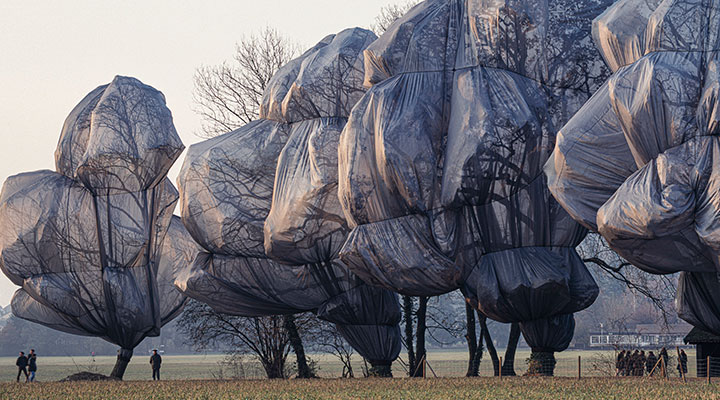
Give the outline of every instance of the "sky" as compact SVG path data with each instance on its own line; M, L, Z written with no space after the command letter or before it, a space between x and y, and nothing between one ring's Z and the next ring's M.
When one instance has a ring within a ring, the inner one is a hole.
M349 27L369 27L382 7L394 0L289 0L235 1L132 0L128 1L84 0L61 1L51 0L0 0L0 181L20 172L54 168L54 152L65 117L86 94L96 87L110 82L115 75L133 76L163 92L173 116L175 126L186 147L201 140L195 133L200 132L201 120L192 110L193 73L200 65L216 65L232 58L236 41L267 26L275 28L304 47L309 47L328 35ZM0 273L0 306L8 305L16 288L4 275ZM170 178L175 181L184 153L170 171Z

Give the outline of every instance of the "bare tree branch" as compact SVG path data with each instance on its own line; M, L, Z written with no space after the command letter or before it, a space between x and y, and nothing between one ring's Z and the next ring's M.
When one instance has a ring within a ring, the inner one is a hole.
M376 17L374 22L370 28L373 31L379 36L385 32L395 20L402 16L418 3L418 1L407 1L404 3L387 5L382 7L379 14Z
M197 135L201 137L213 137L238 128L257 118L263 93L270 79L278 69L299 54L299 46L281 35L277 30L267 27L258 33L243 38L236 45L236 50L232 61L213 66L201 66L195 71L194 82L195 86L193 97L195 105L194 111L198 113L204 121L202 129Z

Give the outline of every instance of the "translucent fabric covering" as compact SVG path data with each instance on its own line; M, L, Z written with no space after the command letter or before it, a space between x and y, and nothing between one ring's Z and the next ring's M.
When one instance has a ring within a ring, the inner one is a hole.
M118 76L110 84L99 87L87 95L71 112L65 122L55 155L57 171L69 177L83 182L87 188L95 192L109 191L136 192L154 187L163 179L174 162L178 158L184 147L174 127L170 110L166 107L164 94L132 78Z
M604 56L615 72L607 82L560 131L554 154L546 166L550 188L556 198L575 219L587 227L600 232L612 248L639 268L652 273L663 274L685 271L681 278L677 299L680 316L705 330L720 334L720 316L716 291L720 249L720 202L718 168L720 114L718 108L720 85L720 2L715 0L667 1L621 0L596 19L594 25L594 37Z
M355 28L328 36L297 59L280 68L269 82L264 94L259 119L239 129L190 147L179 178L182 216L187 229L203 248L193 263L177 278L176 285L187 295L210 305L216 310L234 315L257 316L313 311L321 318L336 324L349 343L363 356L375 363L387 365L398 356L400 349L400 311L396 295L390 291L369 286L349 271L337 255L349 231L337 195L337 148L340 135L352 107L364 92L363 51L376 37L371 31Z
M717 332L720 325L720 282L716 272L708 273L686 272L681 272L678 284L678 291L676 299L676 307L680 317L698 328L707 332Z
M548 353L564 351L568 348L572 340L575 326L575 321L572 314L565 314L546 319L530 321L520 323L520 328L526 341L531 348L533 352L542 353Z
M165 175L183 148L161 93L133 78L116 77L111 83L94 90L79 103L67 119L56 152L57 172L45 170L20 174L6 179L0 197L0 268L20 288L13 297L12 308L16 316L69 333L101 337L130 351L145 337L159 335L161 327L181 311L186 298L171 285L178 267L189 262L188 246L194 246L179 221L173 221L172 213L178 198L178 193Z
M561 349L568 345L556 337L571 338L574 324L550 324L541 321L585 309L599 294L595 282L574 250L587 233L551 198L542 169L555 144L555 134L610 75L599 52L593 46L591 32L592 20L613 2L609 0L512 1L496 0L430 0L420 3L396 21L365 52L365 84L372 86L352 111L339 143L339 199L352 231L339 256L353 271L368 282L408 295L435 295L461 288L468 301L488 317L504 322L538 321L544 329L523 329L539 348ZM549 334L551 327L562 332Z
M180 208L184 224L198 243L209 252L231 256L265 258L263 227L264 221L270 209L275 171L275 163L288 138L288 126L278 122L262 119L250 123L239 129L194 145L189 148L178 179L181 196Z

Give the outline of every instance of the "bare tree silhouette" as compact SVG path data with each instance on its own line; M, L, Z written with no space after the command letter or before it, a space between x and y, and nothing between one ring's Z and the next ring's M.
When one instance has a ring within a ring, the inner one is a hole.
M390 26L395 21L402 16L418 3L418 1L407 1L403 3L395 3L383 6L370 27L371 30L375 32L378 36L382 35Z
M232 62L214 66L202 66L197 69L194 78L195 88L194 92L195 110L204 120L202 131L197 134L202 137L213 137L238 128L258 118L263 94L271 78L281 66L286 64L298 54L298 45L281 35L276 29L266 27L258 33L243 37L236 45L236 50Z

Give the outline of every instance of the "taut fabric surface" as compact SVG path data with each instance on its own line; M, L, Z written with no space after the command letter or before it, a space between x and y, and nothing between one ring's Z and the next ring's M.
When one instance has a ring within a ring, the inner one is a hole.
M371 87L354 108L339 140L339 200L352 230L339 255L357 275L368 282L408 295L435 295L461 288L468 301L488 317L504 322L523 322L523 335L538 348L559 351L567 347L574 327L571 314L590 306L598 294L597 285L574 250L587 233L552 199L542 169L555 145L555 134L606 80L610 72L593 44L591 30L593 19L613 3L609 0L558 1L448 0L423 1L398 20L365 51L365 84Z
M594 39L614 73L598 92L561 130L554 153L546 167L551 191L573 218L588 228L600 232L614 250L638 267L648 272L659 274L682 272L677 296L678 310L682 318L706 331L720 333L720 298L717 275L720 246L720 197L718 173L719 129L718 97L720 88L720 2L713 0L654 1L620 0L596 19L594 25Z
M171 215L178 198L177 191L166 177L167 172L184 148L176 132L163 94L133 78L117 76L110 84L99 87L86 96L72 111L65 122L56 153L57 172L47 170L24 173L7 178L0 196L0 267L15 284L21 286L12 299L12 310L15 315L65 332L100 337L130 351L147 336L158 336L162 326L180 313L186 298L171 285L179 268L189 262L194 245L179 220Z
M384 365L396 359L401 348L399 325L400 313L397 295L388 290L369 286L350 271L337 256L349 230L337 196L337 156L338 140L352 107L363 94L364 65L362 52L376 37L371 31L355 28L328 36L301 56L279 69L269 82L264 94L259 119L239 129L190 147L179 178L182 216L187 229L203 248L193 264L180 275L175 284L187 295L204 302L221 312L245 316L258 316L313 311L321 318L336 324L349 343L365 358Z

